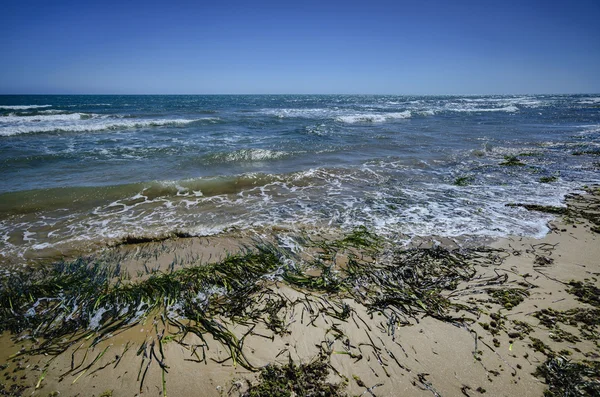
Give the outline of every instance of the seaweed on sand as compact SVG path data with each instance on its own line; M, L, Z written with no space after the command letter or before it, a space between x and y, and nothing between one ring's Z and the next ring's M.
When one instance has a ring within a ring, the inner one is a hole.
M527 290L519 288L510 288L506 289L487 290L490 295L492 302L498 303L506 309L509 310L521 303L525 298L529 296L529 292Z
M566 291L576 296L579 301L589 304L596 307L600 307L600 288L596 287L596 286L589 282L573 281L573 280L568 283L569 287Z
M290 359L288 364L280 366L270 364L260 370L260 378L258 383L251 385L247 391L242 395L245 397L285 397L298 396L315 397L319 396L328 397L338 397L347 396L343 392L344 384L335 384L328 381L329 371L329 365L322 356L311 363L297 365Z
M193 237L193 235L184 231L176 230L169 233L154 236L138 235L128 235L124 237L120 240L114 244L114 246L127 245L131 245L145 243L155 242L159 242L167 240L174 238L188 238Z
M596 396L600 395L600 363L596 362L572 362L561 356L549 358L541 365L536 370L535 375L544 379L548 387L544 392L544 396L549 397L571 397Z
M564 311L559 311L550 308L543 309L533 314L540 322L544 326L551 330L551 338L558 341L565 340L573 343L579 341L578 337L563 330L559 326L560 323L574 327L578 329L582 338L594 341L598 341L598 334L597 329L600 324L600 309L575 308Z
M241 300L256 289L257 280L283 266L276 253L265 248L259 248L254 252L233 256L215 264L191 267L168 273L153 274L147 279L137 283L123 281L115 269L106 269L99 265L81 260L66 264L57 264L51 271L18 273L5 280L0 291L0 330L16 333L26 330L32 331L30 337L43 340L28 353L59 354L78 341L94 335L94 344L115 332L130 327L157 310L176 310L176 302L189 317L195 319L204 332L216 333L216 339L224 341L234 355L240 349L231 333L227 333L214 317L216 313L226 312L232 316L243 315ZM231 304L227 306L219 305L216 298L220 293L231 295ZM250 366L243 359L240 364Z
M470 262L469 252L435 247L433 248L419 248L395 251L390 261L366 266L354 260L350 260L345 271L348 277L343 281L353 287L351 291L354 298L368 308L370 312L388 312L400 318L404 318L404 322L419 315L427 315L446 321L456 321L449 313L452 304L441 292L455 289L461 281L466 281L473 277L476 271Z
M88 354L95 345L128 328L152 319L156 337L151 341L145 341L137 351L141 361L138 380L142 389L150 363L157 362L163 372L163 391L166 395L165 374L168 368L162 345L171 340L189 351L193 361L206 363L208 358L218 363L230 362L251 371L260 371L246 355L245 341L248 334L270 338L286 334L295 305L302 305L301 323L305 310L312 325L319 317L347 321L355 318L353 308L342 300L348 297L364 305L371 314L380 313L387 319L387 331L393 338L398 325L427 316L460 325L466 320L453 312L466 307L450 302L446 293L475 275L475 264L494 265L502 260L495 249L452 250L439 247L383 250L381 240L363 227L336 240L323 242L308 248L317 251L316 259L307 263L274 246L257 246L241 254L230 256L215 264L203 264L196 258L181 269L165 273L154 272L141 279L133 280L122 273L117 259L112 267L87 257L45 269L22 271L0 281L0 329L29 339L18 355L59 355L69 350L73 358L78 348L86 353L81 363L60 376L74 376L74 382L111 364L118 365L122 355L107 364L104 352ZM303 365L264 369L265 379L271 379L288 370L305 380L308 373L315 389L333 396L341 395L341 389L321 381L326 368L324 362ZM292 300L276 286L283 281L305 297ZM221 344L224 355L208 357L211 343ZM343 334L332 326L331 335L342 341ZM342 253L348 261L340 267L336 257ZM270 331L271 335L255 334L256 327ZM321 353L332 354L331 344L326 344ZM360 360L362 356L347 350L350 357ZM305 271L309 267L320 271L317 275ZM195 335L197 343L186 339L186 335ZM375 356L382 354L373 347Z

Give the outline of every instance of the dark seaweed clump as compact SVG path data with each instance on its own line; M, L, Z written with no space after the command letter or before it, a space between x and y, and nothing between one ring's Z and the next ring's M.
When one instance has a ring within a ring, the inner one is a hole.
M467 186L473 183L474 179L474 177L470 176L460 176L462 177L458 177L454 180L453 184L457 186L463 186L461 187Z
M529 296L529 292L527 290L519 288L510 288L506 289L487 290L490 295L492 302L499 304L505 308L509 310L521 303L525 298Z
M578 156L585 155L600 156L600 149L594 149L590 150L578 151L572 153L572 155Z
M577 300L591 305L596 307L600 307L600 288L596 287L596 286L589 282L585 283L580 281L571 281L568 283L570 287L566 291L576 296Z
M557 176L543 176L545 177L540 177L539 180L540 183L550 183L555 182L559 179L558 178Z
M567 397L600 396L600 362L572 362L560 356L549 358L541 365L536 370L535 375L544 379L547 385L548 389L544 391L544 396L549 397Z
M290 359L289 363L282 366L270 364L261 369L258 383L250 386L248 390L242 395L245 397L289 397L293 396L320 397L342 397L347 395L343 392L344 384L335 384L328 381L329 371L329 365L322 357L310 363L297 365Z
M504 161L499 164L499 165L506 166L525 166L525 163L521 162L518 158L517 156L512 155L508 155L504 157Z
M552 214L559 215L566 215L569 213L569 209L565 207L547 206L544 205L530 204L514 203L510 203L505 205L508 207L521 207L531 211L535 211Z
M126 245L130 245L146 243L159 242L168 240L174 238L189 238L194 236L189 233L183 231L175 230L175 231L165 234L155 236L135 235L128 235L124 237L116 243L114 244L115 246Z

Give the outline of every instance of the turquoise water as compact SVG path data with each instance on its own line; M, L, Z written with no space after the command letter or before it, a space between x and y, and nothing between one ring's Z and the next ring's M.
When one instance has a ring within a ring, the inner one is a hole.
M49 248L109 242L130 234L156 235L177 229L194 234L213 234L232 226L248 228L276 225L290 226L315 225L349 229L361 223L391 236L442 235L502 236L509 234L540 236L546 233L546 216L504 206L512 201L559 205L565 194L583 185L598 182L600 138L600 95L444 97L279 95L275 96L0 96L0 251L5 259ZM517 155L527 165L513 168L499 165L508 155ZM464 176L467 186L456 186L455 181ZM555 177L552 183L540 183L541 177Z

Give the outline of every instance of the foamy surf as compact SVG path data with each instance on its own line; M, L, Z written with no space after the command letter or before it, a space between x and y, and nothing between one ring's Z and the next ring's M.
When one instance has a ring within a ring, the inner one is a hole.
M338 116L335 120L344 123L354 124L357 123L381 123L394 120L401 119L407 119L412 117L412 113L409 111L403 111L405 112L385 113L375 113L355 114L343 116Z
M233 152L225 153L216 153L209 156L204 160L208 162L243 162L264 161L280 159L290 155L290 153L279 151L264 149L242 149Z
M22 134L60 132L90 132L108 130L184 125L200 121L215 122L219 120L215 118L173 119L137 119L133 118L125 119L118 115L105 115L82 113L71 113L67 114L36 115L30 116L10 116L0 117L0 136L10 136Z
M15 110L23 110L32 109L43 108L52 107L52 105L0 105L0 109Z
M302 109L263 109L262 113L275 116L280 119L292 118L323 119L328 119L344 123L362 123L367 122L376 123L380 123L393 120L410 118L412 116L411 112L407 110L399 112L381 112L377 113L369 112L357 112L337 107L332 109L326 108Z
M232 227L256 230L276 225L292 229L298 225L350 230L361 225L393 239L427 235L496 237L512 234L539 237L546 233L548 216L506 205L514 202L559 205L565 194L581 186L598 181L598 122L600 115L595 96L535 96L419 97L335 95L331 96L225 96L147 97L143 96L61 97L24 97L13 103L4 100L0 114L0 250L5 258L77 247L98 247L132 235L163 236L176 230L190 234L217 233ZM40 108L19 105L37 102L50 105Z

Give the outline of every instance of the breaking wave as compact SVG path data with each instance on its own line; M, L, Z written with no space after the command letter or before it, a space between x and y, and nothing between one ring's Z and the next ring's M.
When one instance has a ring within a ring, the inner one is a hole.
M52 105L0 105L0 109L15 110L19 110L34 109L41 108L52 107Z
M185 119L181 118L163 119L141 119L129 118L125 119L124 116L104 115L81 113L70 113L68 114L57 114L26 116L15 116L11 115L0 118L0 136L10 136L22 134L37 133L60 132L89 132L107 130L113 130L162 126L171 126L184 125L201 121L215 122L219 120L218 118L207 118Z

